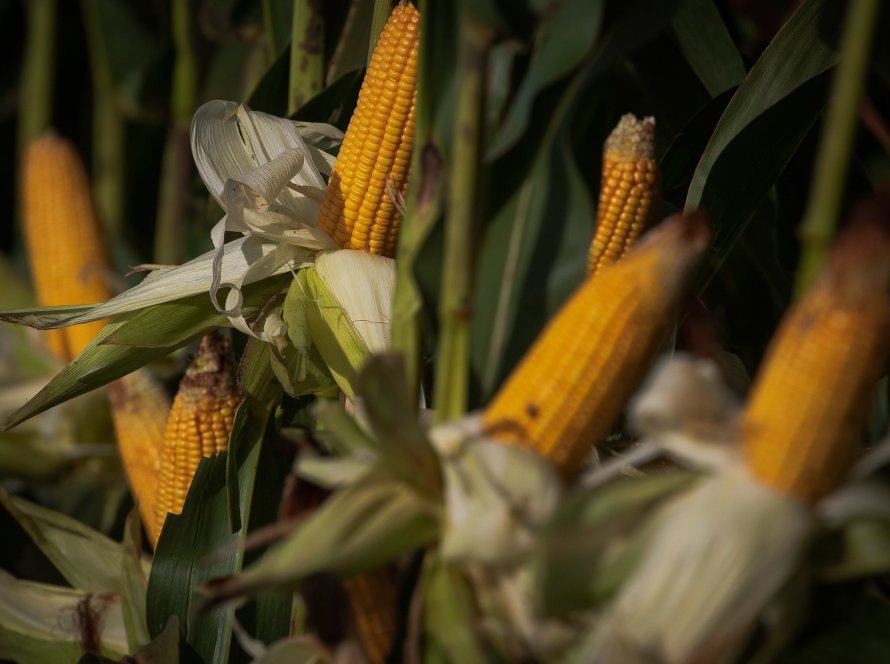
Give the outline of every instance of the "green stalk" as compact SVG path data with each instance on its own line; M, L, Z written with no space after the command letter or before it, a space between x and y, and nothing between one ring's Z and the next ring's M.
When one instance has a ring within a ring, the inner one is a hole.
M275 32L273 22L272 0L262 0L262 8L263 28L266 46L267 66L270 67L276 59L277 53L277 44L275 38Z
M375 0L374 7L370 29L369 44L368 49L367 62L370 63L376 43L392 11L393 5L392 0Z
M112 77L107 38L97 0L83 0L81 7L88 39L88 47L93 84L93 157L92 188L99 216L105 229L114 235L120 235L124 195L124 123L117 105Z
M56 0L34 0L25 4L27 11L27 33L23 65L21 75L21 97L18 132L19 155L29 141L50 126L52 113L53 94L56 8Z
M403 355L409 393L419 395L421 376L421 328L422 298L414 276L415 267L424 243L440 213L442 192L441 181L441 158L433 145L431 116L434 111L431 95L427 93L429 76L428 69L430 41L421 40L418 67L418 86L415 107L415 129L411 168L411 186L409 186L404 217L400 225L394 294L391 347ZM421 35L428 30L428 12L421 13Z
M188 1L173 2L171 19L175 53L172 81L171 104L172 123L168 130L163 159L153 255L155 262L163 264L178 264L184 260L184 223L187 213L188 194L192 171L189 140L189 127L196 104L196 92L198 76L196 56L192 41L190 9L191 5Z
M440 337L436 369L435 401L437 422L448 421L464 414L468 402L470 333L473 274L475 267L475 233L477 225L479 194L478 177L483 149L483 128L485 81L490 36L466 17L462 22L461 37L461 57L457 74L461 83L455 115L453 157L450 168L447 218L445 228L445 249L440 300Z
M307 101L320 92L324 86L324 34L323 11L320 0L294 0L292 25L290 71L287 114L292 115Z
M841 42L840 61L833 78L832 89L804 219L801 229L802 251L795 287L795 297L800 297L820 272L834 237L843 196L858 114L864 90L869 56L879 4L877 0L853 0L849 8Z

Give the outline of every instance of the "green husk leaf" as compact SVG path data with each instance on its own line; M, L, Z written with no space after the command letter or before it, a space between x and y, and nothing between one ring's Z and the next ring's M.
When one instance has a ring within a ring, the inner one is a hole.
M314 455L303 455L298 460L295 466L295 472L299 477L308 481L317 486L331 490L335 490L355 483L360 480L374 467L372 461L355 456L333 457L322 457Z
M385 475L374 475L333 495L285 538L239 575L216 579L203 585L203 591L211 605L233 598L269 590L291 590L297 588L303 579L312 574L326 572L347 577L374 568L432 540L437 531L437 524L429 505L400 483Z
M311 338L340 389L351 399L355 398L356 391L357 371L369 354L367 346L344 314L340 306L322 278L318 274L313 267L300 270L295 281L304 293L304 300Z
M361 428L353 417L348 414L338 402L331 400L320 400L314 407L315 415L322 426L317 433L322 443L334 453L346 455L358 453L373 456L377 455L378 443Z
M673 494L689 487L696 477L693 473L677 471L648 477L613 482L603 487L579 492L564 499L541 536L540 547L533 561L537 585L540 590L540 608L544 615L558 615L575 610L596 606L607 600L619 587L634 567L640 552L641 538L636 536L640 526L650 515L652 508Z
M39 662L47 664L68 664L82 656L82 638L76 617L79 606L91 608L99 624L98 635L101 641L100 654L118 661L128 653L127 639L118 598L111 594L94 595L87 592L20 580L0 569L0 658L23 662Z
M491 661L478 641L474 628L474 616L475 610L470 589L460 573L455 567L440 562L431 557L426 560L423 583L424 591L424 634L426 638L425 649L439 655L434 661L457 662L468 664L481 664Z
M12 495L0 485L0 502L71 585L78 590L96 593L121 593L126 580L122 576L124 559L131 554L121 545L75 519ZM142 574L147 575L150 567L147 562L141 561L136 567Z
M359 377L359 389L376 445L377 452L386 467L421 494L436 500L441 493L442 483L437 456L423 428L417 420L413 400L404 381L405 371L401 355L393 353L372 356L366 363Z

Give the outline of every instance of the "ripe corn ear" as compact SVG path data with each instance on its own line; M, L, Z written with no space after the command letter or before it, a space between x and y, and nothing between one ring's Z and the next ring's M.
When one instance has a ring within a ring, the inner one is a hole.
M390 568L380 568L346 579L343 583L349 599L356 631L366 656L370 664L384 664L391 650L396 627L396 608L397 598L395 578Z
M167 421L161 450L154 519L155 543L168 513L180 514L193 477L201 458L213 455L226 449L236 409L242 397L235 384L229 342L217 332L203 337L197 352L181 382Z
M170 406L170 400L165 390L147 370L142 369L109 384L109 396L119 455L135 502L141 519L152 542L156 541L155 522L155 501L165 425Z
M890 349L890 233L885 225L865 222L851 226L840 237L821 276L802 300L791 308L779 327L756 379L742 419L742 440L747 463L752 474L761 482L806 503L813 504L843 481L855 456L856 445L864 427L876 381L883 374ZM880 215L880 207L859 208L866 217ZM883 224L890 222L890 203L883 210Z
M22 193L24 233L38 303L44 306L94 303L108 300L113 294L107 283L110 262L107 248L93 204L85 168L73 145L69 141L50 133L30 141L23 154ZM61 360L67 362L74 358L104 326L105 321L96 321L49 332L47 346Z
M618 261L636 241L646 227L652 225L659 211L661 178L655 155L655 120L651 116L639 121L633 114L625 114L605 142L595 235L590 246L588 256L588 274L595 274L607 265Z
M320 225L341 247L367 251L392 257L395 253L400 213L391 197L404 195L408 180L414 123L419 35L419 15L412 3L403 1L394 9L381 34L373 53L360 93L356 110L351 119L337 160L334 165L322 205L319 220Z
M602 441L642 378L675 318L688 276L707 246L710 231L702 213L674 216L649 233L622 261L604 268L595 278L587 278L540 335L483 413L483 425L491 438L531 448L556 465L565 477L578 473L592 446Z

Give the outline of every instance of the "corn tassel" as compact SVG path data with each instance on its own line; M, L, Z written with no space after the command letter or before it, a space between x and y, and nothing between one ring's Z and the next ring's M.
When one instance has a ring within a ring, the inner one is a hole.
M742 439L749 469L760 482L811 505L842 482L854 458L857 443L864 427L876 382L883 373L890 350L890 232L879 223L854 223L838 240L824 272L803 299L788 312L774 338L752 390L742 421ZM865 217L880 214L880 207L861 207ZM884 210L884 224L890 217L890 204Z
M321 208L319 224L341 247L367 251L392 257L395 253L399 221L396 199L404 196L408 180L414 122L419 34L419 14L410 2L402 2L393 11L381 34L372 56L360 93L356 110L350 121L338 158L334 166Z
M641 243L620 262L605 268L594 278L588 278L547 326L483 413L483 425L490 436L503 442L528 446L555 464L566 477L578 473L592 446L601 442L638 385L675 318L687 278L707 245L709 234L703 214L672 217L648 234Z
M389 568L382 568L345 579L343 583L349 598L356 631L366 656L370 664L384 664L393 646L393 638L396 627L396 604L397 600L396 585L392 572Z
M634 243L646 227L652 224L659 211L661 179L655 155L655 120L651 116L639 121L633 114L625 114L605 142L595 235L591 243L588 256L588 273L592 275L600 271L605 266L618 261Z
M226 449L234 418L241 396L235 385L228 339L217 333L212 333L203 338L195 356L181 382L167 421L160 456L160 466L155 504L154 524L155 542L168 513L180 514L193 477L202 457L208 457Z
M165 425L170 406L170 400L165 390L149 372L143 369L123 377L109 385L109 397L112 408L112 417L120 456L134 500L137 506L141 519L152 542L156 541L155 522L155 497L160 466L160 457Z
M44 306L94 303L108 300L113 294L107 283L110 262L107 247L96 215L84 166L73 145L68 141L49 132L31 141L26 148L23 158L23 214L25 239L38 303ZM105 325L105 321L96 321L49 332L46 342L51 352L61 360L67 362L74 358Z

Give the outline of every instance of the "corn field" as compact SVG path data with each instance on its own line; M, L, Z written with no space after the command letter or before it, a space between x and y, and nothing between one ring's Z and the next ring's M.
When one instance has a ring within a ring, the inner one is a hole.
M876 0L149 0L0 0L7 56L0 81L0 154L6 215L0 240L0 662L258 663L881 664L890 660L890 7Z

